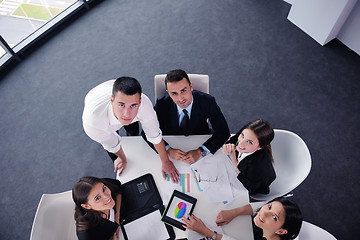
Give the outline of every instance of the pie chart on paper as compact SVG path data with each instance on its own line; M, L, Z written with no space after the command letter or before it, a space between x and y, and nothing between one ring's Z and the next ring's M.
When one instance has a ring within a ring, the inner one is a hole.
M182 202L180 202L175 209L174 216L175 214L175 217L179 219L183 217L186 211L186 203Z

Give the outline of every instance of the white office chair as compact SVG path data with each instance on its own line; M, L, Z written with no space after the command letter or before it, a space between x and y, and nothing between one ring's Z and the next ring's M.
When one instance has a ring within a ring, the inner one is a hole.
M55 194L43 194L40 200L34 220L31 232L30 240L42 240L46 239L59 240L77 240L75 222L74 217L74 213L75 205L72 199L72 190L66 192Z
M317 226L307 222L303 221L302 224L302 226L299 234L297 238L294 239L296 240L336 240L336 238L328 232L321 228Z
M192 83L193 85L193 89L209 94L209 77L208 75L194 74L188 74L189 79ZM159 97L163 96L166 92L165 81L166 74L163 74L159 75L155 75L154 79L155 89L155 100Z
M270 194L257 194L251 195L251 198L257 201L269 201L276 197L282 196L290 192L303 182L310 172L311 166L311 158L310 153L304 141L296 134L289 131L275 129L275 135L274 139L271 143L274 162L274 167L276 174L276 178L270 186Z

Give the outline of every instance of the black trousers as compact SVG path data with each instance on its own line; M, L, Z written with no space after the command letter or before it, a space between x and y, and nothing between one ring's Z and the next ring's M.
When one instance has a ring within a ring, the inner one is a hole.
M126 131L127 136L139 136L139 122L135 122L129 125L123 127ZM109 155L113 162L118 158L118 156L111 152L107 151L108 155ZM116 132L119 134L119 131Z
M157 153L157 152L153 144L147 140L146 136L143 130L141 133L141 135L142 137L151 148Z

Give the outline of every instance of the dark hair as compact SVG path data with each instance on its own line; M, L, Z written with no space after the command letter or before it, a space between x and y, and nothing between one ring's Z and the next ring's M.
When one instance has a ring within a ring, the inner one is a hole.
M168 72L165 78L165 86L167 90L167 83L170 82L176 82L180 81L184 78L187 79L187 80L190 86L191 83L187 74L185 71L180 69L175 69L177 70L172 70Z
M112 95L115 97L115 94L119 91L127 95L133 95L137 93L139 93L140 96L142 92L142 91L140 83L135 79L135 78L123 76L125 77L120 77L116 79L113 85Z
M284 208L285 212L285 219L284 223L282 227L283 229L287 230L287 234L279 235L281 239L282 240L288 240L293 239L297 237L300 231L302 225L303 217L301 212L297 204L285 197L280 197L273 199L271 202L277 201L281 203Z
M97 225L101 222L102 218L102 213L98 211L90 209L86 209L81 206L81 204L86 204L88 201L88 197L90 192L94 186L98 183L103 183L102 179L90 176L86 176L79 179L77 183L73 186L72 193L73 200L75 204L75 212L74 216L78 230L85 230Z
M266 149L270 155L271 161L271 162L275 162L272 155L271 142L274 138L274 131L270 124L265 120L261 119L257 119L252 121L245 125L242 129L249 129L253 131L257 138L259 142L259 146L263 149Z

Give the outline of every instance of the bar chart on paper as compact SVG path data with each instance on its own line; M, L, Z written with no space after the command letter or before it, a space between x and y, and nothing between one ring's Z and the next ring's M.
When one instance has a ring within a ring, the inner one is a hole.
M190 193L191 189L191 184L190 173L180 173L180 179L179 183L178 183L180 187L182 192L185 193ZM170 177L167 173L166 176L166 181L171 181Z

